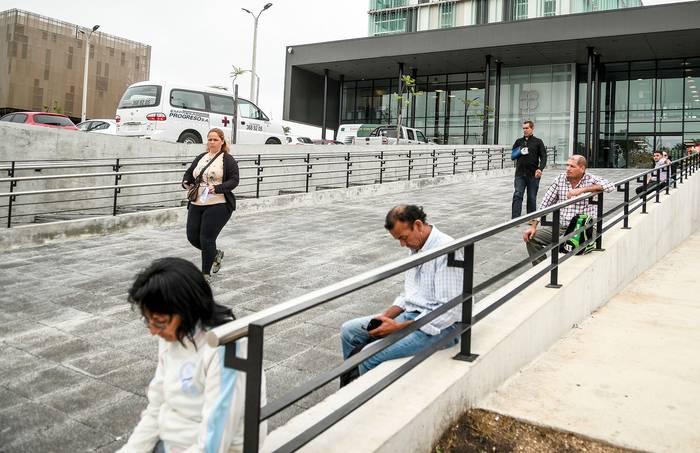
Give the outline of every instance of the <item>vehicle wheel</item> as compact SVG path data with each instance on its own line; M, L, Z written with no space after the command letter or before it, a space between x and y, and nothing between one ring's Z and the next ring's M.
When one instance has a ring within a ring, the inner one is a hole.
M201 139L197 134L190 132L185 132L180 135L180 136L178 140L179 143L194 144L200 144L202 143Z
M272 137L266 140L265 144L277 144L277 145L281 144L281 142L278 138L274 137Z

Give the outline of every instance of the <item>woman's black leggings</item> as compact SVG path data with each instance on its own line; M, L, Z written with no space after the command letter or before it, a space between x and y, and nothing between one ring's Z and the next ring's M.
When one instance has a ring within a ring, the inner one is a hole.
M232 215L232 211L225 202L212 205L201 206L190 204L188 209L187 226L187 237L189 242L196 248L201 250L202 260L202 272L209 275L216 253L216 240L219 234Z

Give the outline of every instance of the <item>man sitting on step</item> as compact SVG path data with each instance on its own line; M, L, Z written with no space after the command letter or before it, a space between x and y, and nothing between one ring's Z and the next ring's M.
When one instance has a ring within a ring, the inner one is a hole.
M343 324L341 332L342 351L345 359L358 350L369 343L406 327L460 294L462 290L462 269L458 267L447 267L447 254L405 271L404 290L383 313L354 319ZM409 255L432 249L453 241L453 239L426 221L426 215L421 207L413 205L399 205L390 210L386 217L385 227L401 246L409 248ZM413 355L432 345L452 332L455 328L453 324L461 319L461 307L458 306L438 317L429 323L363 362L359 367L359 372L364 373L385 361ZM368 326L373 319L377 319L368 331ZM457 338L447 346L457 344ZM457 260L461 258L457 252Z

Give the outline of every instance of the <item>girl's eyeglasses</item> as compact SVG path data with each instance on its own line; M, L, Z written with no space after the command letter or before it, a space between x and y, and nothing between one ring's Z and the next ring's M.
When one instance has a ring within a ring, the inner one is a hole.
M168 315L168 319L164 321L156 320L154 320L145 316L142 319L147 328L150 328L151 326L160 331L163 331L170 323L172 319L172 317Z

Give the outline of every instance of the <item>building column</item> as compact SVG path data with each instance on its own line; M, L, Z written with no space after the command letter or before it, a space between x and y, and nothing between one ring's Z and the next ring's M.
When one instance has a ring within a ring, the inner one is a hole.
M594 89L593 110L592 141L592 158L588 165L594 167L598 166L598 162L600 157L599 151L600 135L600 102L601 98L600 94L601 86L601 78L600 55L596 53L595 58Z
M397 92L400 96L402 94L403 86L403 82L402 78L404 70L404 63L400 62L398 64L399 69L398 76L398 88ZM403 108L403 99L397 99L397 116L396 120L398 120L399 115L401 115ZM397 140L400 135L400 131L397 131Z
M485 61L485 68L484 72L485 82L484 98L483 103L483 123L482 140L482 144L488 144L488 113L490 93L491 56L486 54Z
M592 89L593 81L592 83L593 73L593 61L594 57L593 52L593 47L587 47L587 84L585 112L585 127L584 150L584 158L589 159L590 157L591 117Z
M324 68L323 100L322 123L322 131L321 138L325 140L326 138L327 116L327 100L328 88L329 70Z
M412 95L411 104L411 116L410 123L412 128L415 128L415 115L416 101L416 97ZM416 82L417 76L417 70L418 69L414 68L412 70L411 76Z
M337 135L340 124L342 124L343 110L343 98L344 80L344 76L342 73L339 77L339 92L338 97L339 101L338 112L338 127L336 127L333 133L333 139L337 141Z
M495 87L494 116L494 139L493 137L494 144L498 144L499 138L499 131L500 109L501 78L502 64L499 60L496 63L496 80Z

